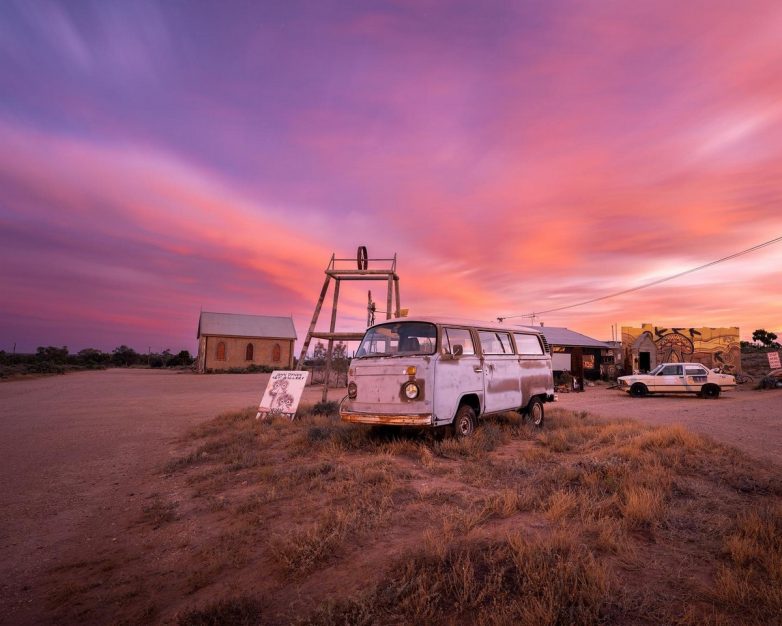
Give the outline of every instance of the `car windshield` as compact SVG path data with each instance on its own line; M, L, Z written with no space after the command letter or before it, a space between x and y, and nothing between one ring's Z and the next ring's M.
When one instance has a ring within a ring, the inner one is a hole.
M435 353L437 332L435 324L420 322L396 322L380 325L368 329L356 353L356 358L385 356L428 355Z
M649 372L649 375L657 375L662 369L664 365L665 364L661 364L659 365Z

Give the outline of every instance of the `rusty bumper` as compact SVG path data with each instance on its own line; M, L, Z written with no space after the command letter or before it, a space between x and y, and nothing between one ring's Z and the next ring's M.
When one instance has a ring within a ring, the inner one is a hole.
M342 421L356 423L383 425L412 426L431 426L433 421L432 413L416 414L388 414L362 413L347 411L340 411L340 416Z

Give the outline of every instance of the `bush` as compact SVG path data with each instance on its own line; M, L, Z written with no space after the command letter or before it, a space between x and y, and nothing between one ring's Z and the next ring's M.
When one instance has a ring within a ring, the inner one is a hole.
M315 404L311 411L313 415L323 415L327 416L336 415L339 410L339 403L334 401L322 401Z

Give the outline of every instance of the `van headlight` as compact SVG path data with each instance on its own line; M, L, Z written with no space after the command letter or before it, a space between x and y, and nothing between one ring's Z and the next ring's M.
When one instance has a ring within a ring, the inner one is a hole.
M419 395L420 391L418 385L414 382L408 382L404 384L403 389L404 394L408 399L412 400L416 399Z
M356 398L357 396L357 386L355 382L350 382L348 385L347 392L348 390L348 396L351 400Z

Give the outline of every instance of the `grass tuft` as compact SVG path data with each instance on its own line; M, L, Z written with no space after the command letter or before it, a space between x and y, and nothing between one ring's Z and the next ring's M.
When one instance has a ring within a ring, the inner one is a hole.
M237 598L223 599L213 603L203 608L193 610L180 614L177 619L178 626L222 626L230 624L232 626L255 626L263 622L262 604L259 600L251 596L242 596Z

